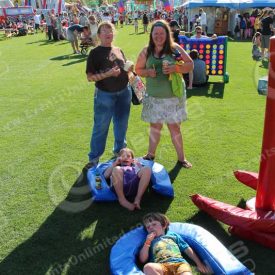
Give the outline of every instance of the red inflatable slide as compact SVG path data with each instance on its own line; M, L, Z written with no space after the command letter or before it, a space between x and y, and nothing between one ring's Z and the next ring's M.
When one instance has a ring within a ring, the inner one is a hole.
M275 35L270 40L270 59L269 66L268 89L263 137L259 174L240 170L234 172L235 177L242 183L256 190L256 199L247 200L247 210L211 199L198 194L191 196L193 203L199 208L215 218L231 226L229 230L232 234L236 234L242 238L253 240L270 248L275 249Z

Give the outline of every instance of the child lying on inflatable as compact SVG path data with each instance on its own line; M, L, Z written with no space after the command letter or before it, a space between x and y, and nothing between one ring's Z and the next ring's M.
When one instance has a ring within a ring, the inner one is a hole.
M104 177L107 179L111 178L111 187L116 194L118 198L120 205L126 208L131 211L136 209L140 209L140 203L143 195L149 184L151 176L151 167L144 167L138 162L134 160L134 154L132 150L128 148L124 148L119 152L119 156L113 164L109 167L108 167L104 173ZM135 197L133 204L127 199L130 197Z
M167 275L172 274L181 274L188 275L192 274L191 268L185 259L182 257L181 252L183 252L196 263L198 270L202 273L212 273L212 269L205 265L204 265L197 255L188 244L184 241L180 235L172 231L168 231L168 227L170 223L168 219L165 215L158 213L149 213L143 217L143 224L148 233L145 243L139 253L139 258L141 263L146 263L149 259L149 263L145 264L143 271L146 275L157 274Z

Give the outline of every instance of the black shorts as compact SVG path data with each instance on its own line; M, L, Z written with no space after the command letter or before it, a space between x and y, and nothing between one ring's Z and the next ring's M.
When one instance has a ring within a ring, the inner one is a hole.
M40 25L39 24L35 24L35 30L39 29Z

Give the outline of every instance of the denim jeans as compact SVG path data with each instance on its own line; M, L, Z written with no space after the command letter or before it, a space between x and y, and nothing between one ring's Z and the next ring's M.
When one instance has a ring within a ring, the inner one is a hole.
M92 135L90 145L89 161L94 163L98 162L100 157L104 152L109 128L111 120L113 120L114 141L114 145L113 152L118 153L122 148L126 147L126 133L128 125L128 120L130 111L131 101L132 95L127 85L123 90L116 92L106 92L96 88L94 98L94 123Z

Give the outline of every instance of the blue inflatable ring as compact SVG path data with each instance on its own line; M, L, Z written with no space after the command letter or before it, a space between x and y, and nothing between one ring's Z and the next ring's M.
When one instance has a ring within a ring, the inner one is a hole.
M201 227L196 225L184 223L170 223L169 230L178 233L192 248L200 257L204 263L206 263L211 267L214 274L219 275L223 274L238 275L252 275L252 273L230 252L226 249L218 239L209 232ZM145 241L146 236L146 232L143 227L139 227L127 233L118 240L111 250L110 261L111 273L114 275L129 275L144 274L137 266L135 262L138 254Z
M105 170L115 161L111 160L104 163L99 164L97 167L93 167L88 170L87 177L88 183L90 187L94 201L116 201L117 197L115 193L111 190L105 179L103 175ZM174 197L174 191L168 174L165 168L161 164L151 161L145 160L141 160L142 165L150 167L152 170L151 181L153 190L162 195L170 197ZM99 189L96 188L96 177L100 177L101 181L101 188Z

